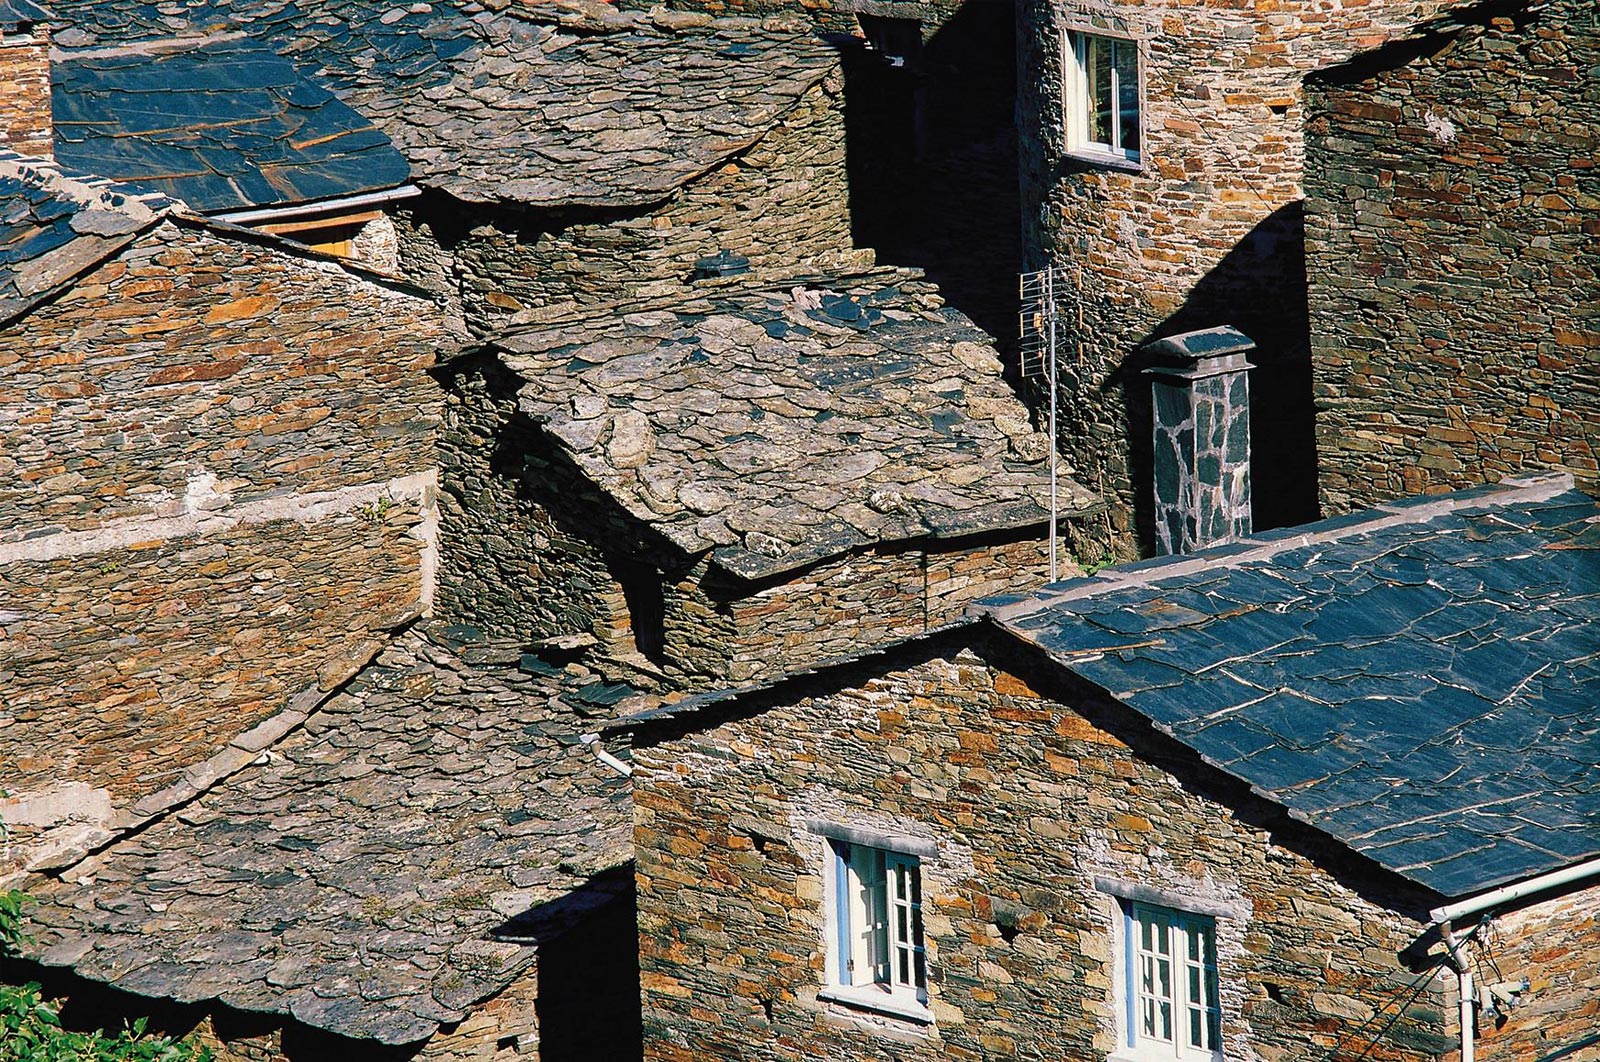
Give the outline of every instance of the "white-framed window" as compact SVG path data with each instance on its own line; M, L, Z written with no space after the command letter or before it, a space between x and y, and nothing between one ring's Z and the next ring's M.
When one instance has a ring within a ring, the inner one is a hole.
M1214 918L1138 901L1122 900L1123 932L1123 973L1119 993L1124 1031L1124 1050L1117 1053L1138 1060L1182 1060L1186 1062L1217 1062L1222 1058Z
M830 937L827 948L828 998L923 1021L930 1020L926 1008L928 997L922 910L921 862L917 856L839 839L828 839Z
M1142 141L1139 43L1130 39L1069 30L1065 40L1065 113L1069 152L1104 156L1136 163L1140 160Z

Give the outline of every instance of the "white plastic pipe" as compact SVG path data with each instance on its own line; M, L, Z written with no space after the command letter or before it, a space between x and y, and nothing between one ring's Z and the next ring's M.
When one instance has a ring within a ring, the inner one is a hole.
M580 741L592 748L598 760L625 777L631 777L634 767L605 750L600 743L599 735L595 733L580 735Z
M1460 1062L1475 1062L1475 995L1472 971L1464 956L1466 938L1457 934L1451 925L1463 918L1482 913L1526 897L1600 875L1600 859L1594 859L1556 871L1530 878L1463 900L1432 909L1429 914L1433 924L1439 926L1458 971L1460 1039Z
M1475 1062L1475 1023L1473 974L1465 952L1467 937L1456 932L1448 921L1440 924L1439 928L1450 958L1457 971L1459 1005L1458 1016L1460 1032L1460 1062Z
M1435 925L1454 923L1467 916L1491 909L1530 895L1600 875L1600 859L1593 859L1567 868L1531 878L1467 899L1430 910L1430 918Z

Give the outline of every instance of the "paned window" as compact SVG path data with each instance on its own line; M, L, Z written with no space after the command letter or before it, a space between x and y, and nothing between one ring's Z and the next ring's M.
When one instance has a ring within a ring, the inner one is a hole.
M833 865L831 878L834 939L829 944L829 978L843 999L872 1006L878 999L917 1009L927 1003L926 966L923 936L920 862L915 856L839 840L829 841Z
M1070 152L1107 155L1134 162L1140 160L1141 140L1139 55L1136 41L1069 31L1066 50L1066 124Z
M1215 925L1213 919L1155 905L1124 901L1125 976L1122 992L1127 1047L1136 1059L1183 1060L1205 1062L1222 1058L1215 950Z

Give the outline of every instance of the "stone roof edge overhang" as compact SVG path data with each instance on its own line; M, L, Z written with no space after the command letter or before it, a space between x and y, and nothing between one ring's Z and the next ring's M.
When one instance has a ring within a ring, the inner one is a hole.
M1488 25L1492 20L1500 18L1526 18L1536 14L1546 6L1544 0L1470 0L1465 3L1454 5L1380 43L1313 69L1303 79L1307 86L1348 83L1364 80L1381 71L1396 68L1437 51L1469 29Z
M143 193L136 189L105 179L63 170L52 160L23 155L0 148L0 173L10 167L19 167L23 174L48 183L53 180L77 191L119 195L135 206L129 213L148 212L149 217L137 220L135 227L103 242L97 253L79 263L56 283L28 294L9 308L0 303L0 329L6 328L74 286L78 280L104 263L183 208L181 204L157 193Z
M598 728L601 736L646 736L653 743L690 733L709 730L726 721L757 715L784 702L773 700L773 696L805 682L833 677L865 665L894 662L899 657L931 656L948 647L967 645L983 622L977 618L965 617L918 634L853 653L834 656L757 683L694 694L622 717Z
M1427 521L1459 512L1518 503L1545 501L1575 488L1572 474L1556 473L1506 479L1497 484L1440 495L1427 495L1384 503L1366 510L1305 525L1274 530L1191 554L1160 557L1107 569L1088 577L1052 584L1033 595L1008 595L975 602L968 610L971 616L987 616L1004 625L1064 603L1252 562L1265 561L1290 550L1338 541L1350 536Z
M315 684L289 698L284 709L231 740L219 753L189 769L177 783L142 799L88 846L41 870L58 878L157 822L198 800L259 759L313 717L379 658L384 648L398 641L421 621L414 619L391 631L370 652L360 657L344 677L324 688ZM263 1007L251 1000L233 1000L227 990L199 998L124 988L120 990L149 998L169 999L180 1004L213 1001L243 1013L272 1014L291 1019L309 1027L349 1038L349 1034L315 1016L301 1014L292 1004L280 1007ZM537 950L531 948L523 958L501 970L503 984L460 1008L462 1017L526 973L537 961ZM574 892L556 895L536 906L525 925L533 926L569 915ZM437 1021L421 1036L402 1039L380 1035L351 1039L352 1046L364 1040L397 1047L417 1046L433 1036L446 1021ZM631 855L574 875L593 883L602 883L631 862ZM120 984L78 971L74 962L50 962L26 953L20 957L44 967L66 969L83 978L119 988ZM526 940L503 938L513 943L531 943Z
M1098 716L1091 723L1120 730L1120 735L1156 742L1165 764L1185 763L1231 795L1230 808L1245 805L1270 813L1278 824L1306 840L1355 858L1350 867L1313 859L1328 873L1340 876L1370 898L1417 923L1419 939L1429 933L1429 910L1450 897L1385 865L1335 837L1161 729L1137 709L1072 669L1071 665L1005 627L990 615L971 616L905 639L854 654L835 657L761 683L694 695L622 718L602 728L600 734L628 739L635 745L655 745L701 733L790 704L822 682L835 690L863 672L911 667L945 653L967 649L981 650L987 634L999 639L990 654L1017 653L1045 672L1044 686L1059 684L1063 689L1046 695ZM1385 884L1387 890L1360 889L1360 885ZM1115 718L1105 718L1107 706L1114 710ZM1087 691L1094 705L1082 703Z

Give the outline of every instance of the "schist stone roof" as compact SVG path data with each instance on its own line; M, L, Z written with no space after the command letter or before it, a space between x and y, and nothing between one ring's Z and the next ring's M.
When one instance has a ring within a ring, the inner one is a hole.
M1034 597L986 603L997 623L1145 715L1159 728L1309 823L1373 860L1448 897L1465 895L1600 856L1600 503L1572 490L1570 477L1552 477L1499 488L1403 502L1178 558L1149 562L1046 588Z
M67 176L53 163L0 150L0 324L4 324L52 295L89 267L106 258L154 223L171 204L163 196L143 194L101 179Z
M52 68L55 151L63 165L164 191L203 212L294 204L393 188L407 181L407 162L370 122L262 44L236 35L165 41L59 53Z
M904 272L885 270L832 285L779 291L714 291L663 310L608 309L597 316L540 324L497 340L502 360L524 380L519 406L546 430L580 470L623 508L690 554L712 551L714 564L743 579L761 579L874 543L957 536L1038 524L1048 517L1047 440L1031 428L1027 412L1002 379L1000 361L983 333L957 312L941 306L931 286ZM1094 502L1083 488L1062 480L1062 512L1081 513Z
M596 706L614 698L588 696L599 681L526 659L523 667L469 665L456 652L411 633L397 641L345 689L259 760L177 812L69 870L66 881L36 887L34 958L141 995L188 1001L215 999L242 1010L283 1014L345 1036L398 1044L422 1040L510 983L535 960L534 938L599 899L584 882L632 857L629 783L578 740Z
M28 0L0 0L0 27L14 27L47 21L49 15L44 9Z
M837 68L835 51L804 28L744 19L717 19L689 13L620 11L603 3L535 2L509 7L451 0L430 4L397 4L387 0L66 0L55 9L74 24L66 39L76 47L187 32L242 31L326 84L354 109L376 122L408 158L416 181L472 201L502 201L539 206L653 204L763 136L808 90Z

